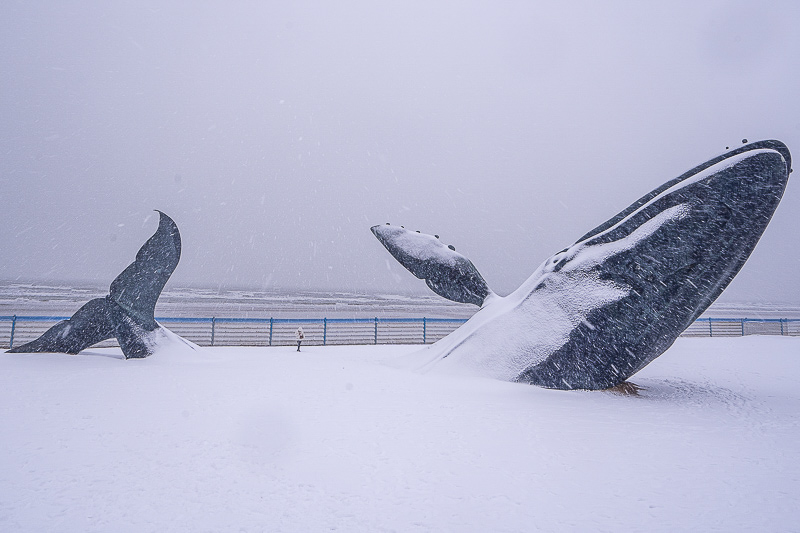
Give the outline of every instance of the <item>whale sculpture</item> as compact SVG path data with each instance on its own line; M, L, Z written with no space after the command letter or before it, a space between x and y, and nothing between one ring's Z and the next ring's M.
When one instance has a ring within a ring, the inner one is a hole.
M679 335L719 296L743 265L766 228L782 196L791 170L790 150L780 141L768 140L748 144L717 157L662 185L546 261L513 293L503 298L494 294L468 259L440 242L438 238L389 225L374 226L370 230L398 261L437 293L451 300L479 305L481 309L459 329L422 351L415 360L420 370L445 369L558 389L605 389L618 386L668 349Z
M12 353L49 352L75 354L88 347L109 338L116 337L126 359L148 357L166 339L174 335L158 324L154 317L154 308L163 288L179 262L181 251L181 239L176 223L163 212L158 211L160 218L157 230L138 251L136 258L111 284L109 293L106 297L93 299L81 307L70 319L59 322L35 340L9 350Z

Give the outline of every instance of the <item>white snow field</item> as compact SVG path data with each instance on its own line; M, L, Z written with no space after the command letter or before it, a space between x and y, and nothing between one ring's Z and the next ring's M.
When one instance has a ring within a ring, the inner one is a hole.
M601 392L551 390L483 378L414 373L388 364L419 346L363 346L255 348L166 349L144 360L122 360L119 349L89 349L76 356L52 354L0 354L0 532L117 532L301 532L324 531L368 532L667 531L799 531L800 517L800 337L754 336L739 338L684 338L632 379L645 390L637 397Z

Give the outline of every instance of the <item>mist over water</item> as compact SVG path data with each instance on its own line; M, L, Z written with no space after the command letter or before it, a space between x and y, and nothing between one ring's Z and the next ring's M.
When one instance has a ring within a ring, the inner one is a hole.
M189 288L166 289L161 295L155 309L156 317L183 318L209 318L214 317L237 318L378 318L468 318L478 310L477 306L452 302L433 294L422 295L379 293L364 294L333 291L311 291L270 289L266 290ZM10 321L12 316L26 316L69 317L90 299L104 297L108 291L101 287L83 284L52 285L0 282L0 315Z
M0 279L45 283L88 283L105 287L132 261L138 248L157 228L156 208L174 218L183 236L183 257L167 288L198 287L428 294L428 289L392 259L368 229L386 221L440 236L472 260L494 291L504 295L516 289L542 261L667 180L747 139L777 138L800 151L798 100L800 52L800 8L794 2L746 3L593 4L363 2L315 3L202 3L145 1L131 4L6 2L0 10L0 147L0 180L4 193ZM786 194L759 246L720 300L800 303L800 252L796 242L800 191L791 178Z

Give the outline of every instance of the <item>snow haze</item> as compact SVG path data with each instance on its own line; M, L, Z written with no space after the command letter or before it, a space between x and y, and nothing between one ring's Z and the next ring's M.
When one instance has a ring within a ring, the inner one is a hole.
M368 229L387 222L438 236L472 261L495 292L508 295L543 261L657 186L746 139L777 138L800 154L800 74L800 6L795 2L672 2L650 3L416 2L146 2L4 2L0 10L0 182L3 192L0 280L112 281L157 226L156 208L174 218L183 236L183 257L169 285L427 292L427 288L392 259ZM800 247L796 246L800 190L792 179L773 220L750 260L721 298L733 301L800 302Z

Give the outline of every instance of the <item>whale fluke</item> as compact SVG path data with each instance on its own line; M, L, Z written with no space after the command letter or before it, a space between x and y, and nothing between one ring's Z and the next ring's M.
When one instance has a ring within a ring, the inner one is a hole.
M163 288L179 262L181 251L181 241L179 231L174 221L164 213L158 211L160 216L158 229L139 250L134 261L111 283L109 297L150 331L156 327L154 317L154 308Z
M571 246L547 259L518 290L505 298L493 297L463 326L425 351L425 369L445 368L558 389L606 389L622 383L669 348L678 336L717 298L743 266L767 226L782 197L792 165L788 148L781 141L770 140L748 144L711 160L662 185L587 234Z
M115 336L115 330L111 315L111 308L107 298L97 298L91 300L82 306L70 319L59 322L33 341L8 350L9 353L26 353L49 352L76 354L92 345Z
M437 236L429 235L386 224L373 226L370 230L394 257L417 278L424 279L429 287L436 293L450 300L462 303L469 303L482 306L490 291L485 281L470 260L455 251L452 245L446 246L439 241Z
M75 354L86 348L109 338L116 337L126 358L142 358L152 354L161 336L157 331L162 328L154 319L154 308L163 288L179 262L181 250L181 241L178 229L173 220L163 212L158 211L160 216L158 228L154 234L139 250L134 261L111 283L109 295L91 300L80 308L70 319L60 322L48 330L37 339L7 351L13 353L49 352Z

